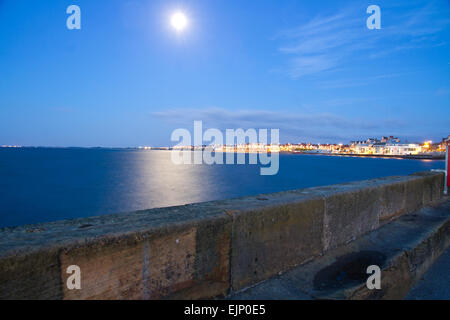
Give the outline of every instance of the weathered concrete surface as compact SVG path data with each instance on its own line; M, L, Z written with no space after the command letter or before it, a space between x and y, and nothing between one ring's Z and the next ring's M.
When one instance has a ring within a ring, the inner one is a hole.
M167 208L17 227L0 230L0 298L35 299L195 299L219 297L254 284L316 258L330 251L344 246L388 222L425 204L436 201L441 197L443 173L420 173L412 176L383 178L324 187L305 189ZM82 290L67 290L67 267L73 264L80 266L82 273ZM410 253L408 263L413 264L420 261L411 273L414 281L431 261L418 250ZM444 246L439 235L423 245L424 251L430 246Z
M251 287L244 291L233 294L226 299L230 300L314 300L314 298L310 296L299 288L282 277L277 277L266 281L265 281L255 286Z
M377 187L360 189L343 193L332 194L328 195L325 199L324 234L323 233L324 245L324 251L337 247L349 242L366 233L379 227L379 217L381 213L381 207L380 203L381 199L381 188Z
M444 175L436 176L429 172L419 172L411 175L414 176L424 177L423 195L422 204L426 205L435 201L439 200L442 196L444 189L444 183L445 177Z
M380 201L381 203L379 220L380 224L387 222L405 213L405 201L406 187L406 183L402 182L398 182L387 186L382 189L380 196Z
M271 297L286 299L402 299L433 263L450 245L450 199L437 205L426 207L416 212L404 215L392 222L383 226L344 246L329 251L323 256L272 278L242 292L234 293L229 299L259 299L263 297L267 299ZM379 265L382 270L381 277L381 290L368 290L365 283L368 276L365 272L367 267L373 264ZM448 269L444 277L450 274Z
M383 223L415 209L423 205L424 185L425 179L441 182L442 174L426 172L404 177L391 177L285 192L209 203L214 206L222 208L233 217L233 228L231 258L232 282L231 289L240 290L292 267L306 262L329 250L344 245L377 228ZM412 191L413 197L407 193Z
M405 298L408 300L450 300L450 246L435 262L414 287L410 291Z
M232 286L234 290L268 278L281 270L306 262L322 253L322 237L324 201L319 199L291 203L255 210L242 211L234 214L234 222L232 246Z
M3 229L0 238L0 298L5 299L61 299L149 299L178 297L187 298L209 298L227 294L229 287L229 252L232 219L220 210L202 207L196 204L184 206L135 212L128 214L104 216ZM79 265L82 273L82 290L68 290L65 284L69 275L65 271L70 264Z
M23 298L36 300L43 299L62 299L62 285L60 277L60 270L57 250L44 250L16 256L10 256L0 260L0 299L19 299Z

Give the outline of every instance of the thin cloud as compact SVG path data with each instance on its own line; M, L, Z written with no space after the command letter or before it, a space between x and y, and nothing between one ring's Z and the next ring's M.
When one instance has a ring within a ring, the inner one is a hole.
M330 70L336 67L338 63L336 58L325 55L318 55L314 56L302 56L295 58L291 62L291 67L289 73L293 78L297 78L306 75L314 74L325 71Z
M401 51L447 45L440 37L440 33L447 28L450 23L450 18L442 18L442 10L450 11L449 8L440 8L438 3L419 2L421 4L405 2L403 13L399 15L397 11L391 13L396 16L395 24L388 25L383 16L390 14L393 7L382 7L382 29L373 31L366 28L366 20L368 16L364 11L348 8L337 14L314 17L303 25L279 32L274 39L281 42L278 51L282 54L288 56L288 60L285 72L294 79L340 68L350 64L356 59L375 59L395 54Z
M319 88L332 89L348 88L357 87L368 86L381 79L389 79L401 77L413 74L415 72L406 72L402 73L393 73L381 74L374 76L366 77L358 79L340 79L332 80L318 81L316 84Z
M448 88L438 88L440 89L436 90L436 95L441 96L446 96L450 94L450 89Z
M176 109L154 112L151 113L151 117L166 121L170 124L182 127L188 128L192 126L193 122L197 120L202 121L205 127L213 128L217 128L221 130L243 128L243 129L254 128L280 129L280 134L285 141L298 141L304 139L303 141L324 141L320 139L326 139L332 142L337 140L344 141L350 141L357 135L372 135L378 133L381 135L386 135L386 130L392 131L406 126L402 122L394 119L378 120L369 121L358 118L347 118L330 113L280 112L261 110L238 110L234 111L221 108L206 108L204 109Z

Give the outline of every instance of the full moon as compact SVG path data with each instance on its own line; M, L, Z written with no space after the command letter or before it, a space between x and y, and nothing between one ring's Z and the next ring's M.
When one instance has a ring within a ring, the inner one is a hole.
M185 15L181 12L175 12L171 17L171 23L172 27L176 29L177 31L181 31L185 29L188 23L188 21Z

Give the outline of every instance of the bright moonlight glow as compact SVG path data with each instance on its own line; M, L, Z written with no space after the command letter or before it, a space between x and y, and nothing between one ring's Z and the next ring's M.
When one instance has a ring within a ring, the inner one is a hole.
M176 12L178 13L173 14L171 18L171 24L177 31L181 31L185 29L188 23L188 21L185 15L181 12Z

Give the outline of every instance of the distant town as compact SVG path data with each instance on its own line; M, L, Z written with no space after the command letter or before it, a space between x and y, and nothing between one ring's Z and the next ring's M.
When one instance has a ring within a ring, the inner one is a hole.
M439 142L426 141L422 143L412 143L402 142L399 138L392 136L384 136L380 138L369 138L365 140L356 141L352 141L348 144L323 144L301 143L290 143L277 145L257 144L246 144L230 145L188 146L166 147L159 148L151 147L138 147L142 149L148 149L171 150L175 149L184 150L191 150L210 149L216 152L243 152L247 153L260 152L283 152L296 153L334 155L376 156L431 158L441 159L445 157L446 144L445 140L450 139L450 135L446 138L444 138Z
M330 155L378 156L385 157L423 158L436 159L441 159L445 157L446 143L445 141L450 139L450 135L439 142L426 141L422 143L412 143L402 142L399 138L392 136L384 136L380 138L369 138L365 140L352 141L348 144L328 144L298 143L289 143L276 145L272 145L255 143L251 144L223 145L185 146L165 147L159 147L143 146L137 147L137 149L152 150L209 150L213 152L257 153L264 152L277 152ZM13 145L1 145L2 148L20 148L23 146Z

